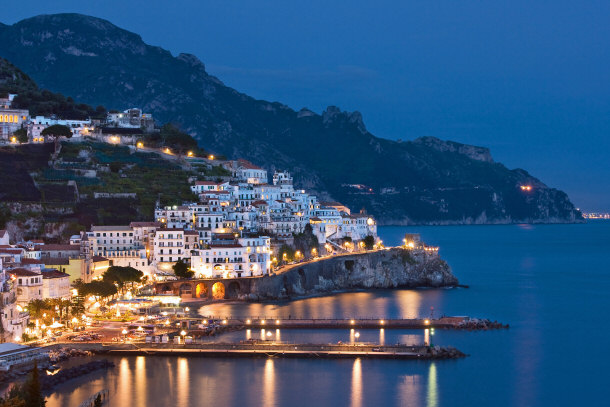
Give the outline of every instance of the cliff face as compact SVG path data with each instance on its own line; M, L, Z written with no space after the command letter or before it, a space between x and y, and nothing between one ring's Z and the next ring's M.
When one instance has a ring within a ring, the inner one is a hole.
M394 249L384 251L350 255L326 259L290 269L282 274L251 280L249 294L241 294L240 300L273 300L324 294L353 289L413 287L433 287L454 286L459 283L447 263L437 255L426 254L422 251Z
M136 106L153 113L157 121L177 123L196 138L203 148L234 158L245 158L270 170L286 169L292 172L297 187L311 190L325 200L338 200L355 210L365 209L385 224L546 222L582 220L581 216L564 193L548 186L523 170L511 170L493 160L488 149L428 137L406 142L393 141L377 137L368 131L360 113L343 111L333 106L318 114L306 109L296 111L280 103L254 99L227 86L206 72L204 64L193 55L181 54L175 57L168 51L144 43L140 36L121 29L104 20L76 14L36 16L9 26L0 26L0 54L21 68L41 86L73 97L80 102L120 109ZM525 183L535 188L524 194L519 187Z

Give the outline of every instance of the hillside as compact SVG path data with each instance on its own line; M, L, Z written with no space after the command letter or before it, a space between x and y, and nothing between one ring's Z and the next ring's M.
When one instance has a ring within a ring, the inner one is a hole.
M203 148L235 158L246 158L270 170L287 169L293 172L297 186L315 191L324 198L340 200L356 210L364 208L379 218L382 223L470 223L575 221L582 218L565 193L549 187L523 170L510 170L493 160L488 149L430 138L424 138L406 142L396 142L377 137L367 131L359 112L348 113L331 106L320 115L305 109L296 111L280 103L257 100L224 85L219 79L207 74L204 64L192 55L181 54L176 57L166 50L145 44L138 35L121 29L104 20L76 14L36 16L9 26L0 26L0 54L25 71L41 86L93 105L101 104L118 108L138 106L153 113L160 122L177 122L197 139ZM523 192L520 185L533 185L532 191Z

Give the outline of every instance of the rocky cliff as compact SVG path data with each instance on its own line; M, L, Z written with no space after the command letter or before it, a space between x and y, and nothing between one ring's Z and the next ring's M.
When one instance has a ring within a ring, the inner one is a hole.
M307 109L296 111L280 103L254 99L225 85L218 79L208 74L203 63L193 55L181 54L175 58L169 51L144 43L141 37L98 18L74 14L41 15L12 25L0 25L0 54L21 68L41 86L71 96L80 102L120 109L138 106L152 113L161 122L174 122L193 135L203 148L234 158L245 158L270 170L287 169L293 173L297 187L311 190L325 200L338 200L355 210L365 209L386 224L550 222L572 222L583 219L564 192L549 187L524 170L511 170L493 160L488 149L428 137L404 142L383 139L368 132L360 113L343 111L333 105L320 114ZM536 186L525 194L519 187L524 184Z
M447 263L436 254L427 254L423 251L394 248L388 250L335 257L295 267L281 274L250 280L249 294L241 294L239 299L252 301L285 299L297 297L318 295L353 289L415 287L436 287L455 286L459 283Z

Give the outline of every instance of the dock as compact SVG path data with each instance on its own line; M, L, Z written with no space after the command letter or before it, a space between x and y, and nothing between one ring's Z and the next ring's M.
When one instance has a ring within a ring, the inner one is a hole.
M394 319L372 318L328 319L277 318L255 317L246 318L224 317L211 317L206 319L186 319L197 324L206 325L215 324L229 328L286 329L427 329L431 328L440 329L455 329L476 330L499 329L509 328L507 325L485 319L475 319L467 317L445 317L434 319Z
M71 344L70 347L106 354L139 355L151 356L158 355L213 357L272 357L295 358L345 358L408 359L424 360L431 359L452 359L467 356L457 349L449 347L433 347L421 345L381 345L364 343L346 344L302 344L261 341L246 341L239 343L193 343L189 344L163 343L89 343Z

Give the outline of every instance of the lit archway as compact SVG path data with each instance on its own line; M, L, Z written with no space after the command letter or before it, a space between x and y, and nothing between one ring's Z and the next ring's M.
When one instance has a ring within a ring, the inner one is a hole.
M208 289L205 283L198 283L196 287L196 297L199 298L206 298L208 294Z
M212 295L213 299L224 299L225 297L225 288L224 284L220 282L216 282L212 287Z

